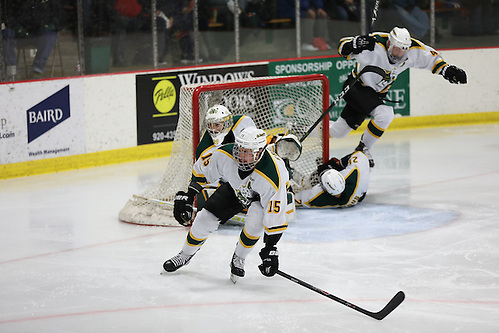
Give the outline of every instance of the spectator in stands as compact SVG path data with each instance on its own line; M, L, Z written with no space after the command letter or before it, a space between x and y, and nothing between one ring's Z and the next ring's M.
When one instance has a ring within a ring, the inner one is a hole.
M171 19L171 32L174 38L179 41L181 52L181 58L180 62L183 64L193 63L195 59L194 54L194 44L193 35L194 25L193 16L194 4L193 0L178 0L174 1L168 1L166 5L163 7L165 14Z
M402 19L404 24L414 37L419 38L423 38L429 33L430 27L430 23L428 14L419 6L419 0L391 0L393 6Z
M112 26L111 53L113 66L121 67L126 66L126 62L125 58L126 50L125 46L126 42L127 33L138 31L140 27L140 20L139 16L142 11L142 5L136 0L118 0L113 3Z
M359 22L361 17L360 8L360 4L359 0L334 0L336 3L336 9L339 20L352 21Z
M470 15L470 25L469 29L470 35L474 36L485 35L493 35L497 34L494 19L494 15L493 4L494 0L463 0L463 5L469 9Z
M326 43L327 35L327 14L324 8L323 0L300 0L300 9L301 25L302 50L309 51L327 50L331 47ZM295 10L295 0L277 0L277 18L290 18L294 21L296 19Z
M63 18L63 9L62 2L58 0L10 0L8 1L2 1L2 39L5 56L5 61L7 68L8 74L13 77L17 74L17 61L15 49L24 45L32 45L37 51L31 69L31 78L38 78L42 75L49 57L56 44L58 36L58 31L62 28Z
M452 1L444 1L444 5L448 3L456 3L458 8L460 7L459 15L455 21L452 28L452 34L458 36L470 36L493 35L497 34L499 26L499 0L454 0Z

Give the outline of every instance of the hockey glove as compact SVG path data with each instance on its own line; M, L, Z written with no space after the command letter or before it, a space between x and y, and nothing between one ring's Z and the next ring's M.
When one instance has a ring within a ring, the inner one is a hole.
M188 226L191 224L193 217L193 208L194 196L182 191L178 191L174 198L174 217L180 224L184 226Z
M372 36L367 35L363 35L359 36L356 36L352 41L353 54L358 54L365 50L373 51L375 47L376 42L376 38Z
M274 276L277 272L279 267L278 257L278 253L277 249L274 245L273 247L265 247L261 250L259 254L262 260L262 264L258 266L261 272L265 276L270 277Z
M296 161L301 155L302 151L302 147L301 143L297 137L293 134L287 134L277 139L275 146L275 150L278 155L282 158L287 159L291 161Z
M317 171L319 175L323 173L325 171L329 169L334 169L338 171L340 171L344 169L344 167L342 167L341 163L337 158L333 157L327 163L319 165L317 168Z
M442 70L441 75L446 79L452 84L466 84L467 82L467 76L464 70L461 69L453 65L446 65Z

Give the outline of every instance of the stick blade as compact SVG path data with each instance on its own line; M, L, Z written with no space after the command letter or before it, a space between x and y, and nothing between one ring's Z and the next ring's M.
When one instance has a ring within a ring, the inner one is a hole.
M383 309L376 313L373 313L372 317L378 320L382 320L403 302L405 298L405 295L403 291L399 291L389 302Z

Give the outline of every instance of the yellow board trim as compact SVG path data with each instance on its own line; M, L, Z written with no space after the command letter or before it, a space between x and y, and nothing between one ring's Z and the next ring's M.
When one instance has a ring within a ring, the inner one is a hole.
M399 117L395 117L389 127L386 131L395 130L413 129L418 128L441 127L454 126L473 125L477 124L498 123L499 121L499 112L485 112L481 113L456 114L427 116L420 116L416 117L412 116ZM367 127L368 121L364 121L364 123L358 128L363 130Z
M169 156L172 148L172 142L164 142L100 152L38 160L0 165L0 180L4 179L34 175L107 165ZM499 123L499 112L485 112L481 113L454 114L448 115L396 117L390 125L387 131L431 127L457 126L478 124L495 123ZM367 125L368 121L365 121L358 130L353 132L363 131Z
M64 171L85 168L142 160L169 156L171 152L172 142L167 142L163 143L157 143L128 148L76 155L30 161L0 165L0 179L4 179Z

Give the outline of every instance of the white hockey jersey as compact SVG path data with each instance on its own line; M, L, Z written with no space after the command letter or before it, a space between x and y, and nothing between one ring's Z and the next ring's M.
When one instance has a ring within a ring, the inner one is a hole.
M355 78L363 68L368 65L379 67L386 72L387 77L383 78L379 75L375 73L369 72L363 74L361 80L362 84L371 87L377 92L384 93L389 89L400 73L410 68L426 69L431 71L435 74L439 74L443 68L447 64L436 50L418 40L412 38L412 45L405 55L406 60L396 64L391 64L388 59L387 52L388 33L376 32L371 34L377 41L373 51L365 50L358 54L348 53L345 45L353 40L354 37L346 37L341 39L338 48L338 53L348 59L356 59L358 63L356 68L352 72Z
M345 189L339 196L333 196L323 189L320 183L309 189L301 191L295 194L295 203L297 208L341 208L355 206L367 191L370 177L370 172L369 161L366 155L359 151L352 154L345 169L341 170L340 173L345 179Z
M205 173L206 168L208 164L206 160L210 158L214 151L222 145L214 145L213 141L211 137L206 130L196 150L196 160L193 167L193 178ZM255 127L255 123L250 117L242 115L238 115L233 117L234 123L230 131L224 140L224 143L230 143L234 142L235 138L240 135L241 131L247 127L251 126ZM202 183L199 185L207 185Z
M289 185L289 175L283 160L275 154L265 149L263 157L257 164L255 170L243 179L240 178L237 163L232 154L233 144L228 144L222 146L212 154L208 161L209 167L201 169L195 167L198 177L196 181L204 182L211 183L220 180L229 183L236 195L243 204L260 205L263 213L262 222L267 232L272 233L280 233L287 227L286 216L287 190L286 190ZM204 170L204 174L200 173Z

